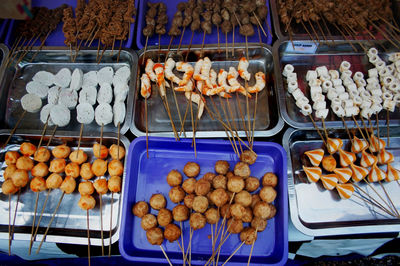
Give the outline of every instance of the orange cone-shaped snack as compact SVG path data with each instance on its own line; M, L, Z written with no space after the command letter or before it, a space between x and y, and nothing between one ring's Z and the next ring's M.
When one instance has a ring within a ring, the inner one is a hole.
M321 162L324 155L324 150L322 149L317 149L313 150L307 151L305 153L309 159L312 165L318 167Z
M381 164L385 164L392 163L394 161L394 157L392 153L385 151L387 150L383 148L379 153L377 157L378 159L378 163Z
M339 151L340 163L342 167L346 167L353 163L356 159L356 158L355 154L351 152L345 151L340 148Z
M354 186L352 184L348 183L346 184L337 184L336 188L340 197L343 199L349 199L352 195L354 191Z
M364 150L368 148L369 146L368 142L366 140L362 140L355 136L354 135L352 146L351 148L352 152L357 153L359 153Z
M386 180L387 182L396 181L400 179L400 171L397 169L391 166L390 162L387 166L387 170L386 173L387 175Z
M386 178L386 173L377 166L377 164L374 164L372 167L368 176L368 181L371 182L377 182L382 180Z
M325 188L325 189L329 190L333 190L336 186L338 182L338 178L336 174L330 174L326 175L322 175L321 178L322 183Z
M386 144L384 140L380 138L379 138L372 134L371 137L370 147L372 152L377 152L385 148Z
M353 173L351 169L347 167L348 168L336 168L334 171L334 172L338 177L340 183L347 183L347 182L351 177Z
M309 181L309 182L313 182L313 183L317 182L320 178L322 174L322 172L321 168L317 167L307 167L303 166L303 169L306 174Z
M368 175L369 171L368 169L363 167L352 164L350 166L352 170L353 174L352 175L352 179L354 182L358 182L365 178Z
M360 162L361 166L365 167L369 167L376 163L377 162L377 158L373 155L368 153L364 150L363 152L362 150L361 160Z
M327 141L327 148L329 152L330 153L332 154L338 151L338 149L342 147L343 145L343 141L341 139L337 138L328 138Z

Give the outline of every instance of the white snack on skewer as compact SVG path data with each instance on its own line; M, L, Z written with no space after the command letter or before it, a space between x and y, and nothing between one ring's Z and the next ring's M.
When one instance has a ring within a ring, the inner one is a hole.
M55 75L47 71L38 71L32 78L32 80L38 82L42 83L44 85L49 86L53 85L55 81Z
M332 105L331 108L334 113L339 117L343 117L345 115L345 111L342 106L338 105Z
M70 121L70 110L66 107L62 105L58 104L53 106L50 111L50 117L54 124L58 126L59 127L63 127L68 125Z
M122 102L115 102L113 106L113 118L114 126L117 127L118 125L123 123L125 119L126 111L125 104Z
M58 86L53 86L48 90L47 100L49 104L53 104L54 105L58 103L59 96L61 88Z
M342 106L342 101L338 98L333 98L335 99L331 100L331 106L336 106L337 105L338 106Z
M21 99L21 105L24 110L31 113L35 113L39 111L41 109L42 105L42 101L40 97L34 94L33 94L27 93L29 94L25 94Z
M353 80L355 81L359 80L364 79L364 74L362 72L356 71L358 72L355 72L353 76Z
M313 105L313 109L315 110L319 110L326 109L326 102L324 101L315 101Z
M71 79L71 71L67 68L62 68L55 76L54 84L59 86L62 88L66 88L70 85Z
M294 66L290 64L286 64L282 72L282 74L284 77L288 77L288 74L293 73L294 69Z
M367 53L368 58L369 57L376 56L378 55L378 50L375 48L373 47L369 49Z
M334 87L341 86L342 84L342 80L340 79L331 79L331 81Z
M312 113L312 109L310 104L307 104L303 106L300 111L301 111L301 113L305 116L307 116L311 114Z
M309 101L307 97L303 96L299 98L296 101L296 106L301 109L307 104L309 104Z
M376 68L372 68L368 70L368 77L370 78L374 77L378 77L378 70Z
M113 118L113 114L111 105L106 103L102 103L98 105L95 110L95 118L96 122L99 126L104 125L106 125L112 122Z
M322 80L318 79L313 79L309 81L308 84L310 87L313 86L321 86L322 84Z
M77 68L72 72L70 87L70 89L72 89L78 91L82 88L83 82L83 72L81 69Z
M288 92L291 93L296 89L298 88L298 84L297 81L290 81L292 82L288 82Z
M327 116L329 112L329 109L318 109L317 111L316 109L315 116L318 118L322 119L326 119Z
M384 101L383 106L384 109L391 112L394 112L396 105L395 101L388 99Z
M330 74L329 73L328 70L326 66L320 66L315 69L315 70L317 73L319 77L325 76Z
M325 93L327 93L329 89L333 88L333 83L329 80L327 80L323 82L322 85L322 91Z
M339 71L335 70L329 70L328 72L332 81L336 79L340 79L340 76Z
M318 77L318 75L316 71L312 70L308 70L306 76L306 81L309 82L314 79L317 79Z
M349 99L349 94L346 92L342 92L344 93L340 93L338 98L343 101Z
M130 68L128 66L124 66L115 71L115 73L113 79L113 85L116 86L116 84L122 83L126 84L129 82L131 74Z
M26 91L29 93L34 94L38 96L42 99L44 99L47 97L49 89L50 88L46 85L37 81L31 81L27 83L26 87Z
M320 76L319 80L320 79L322 83L326 81L330 81L330 76L328 75L324 75Z
M300 99L299 98L304 96L303 92L298 88L295 90L294 90L292 94L295 99L296 100Z
M50 117L50 113L51 109L55 106L52 104L48 104L44 106L43 106L40 112L40 119L43 124L46 124L47 121L48 125L49 126L55 125L54 124Z
M289 82L296 81L297 83L297 74L295 73L288 73L287 78L287 82Z
M350 69L351 65L348 61L342 61L341 65L340 63L339 71L343 73L345 71Z
M77 113L77 121L82 124L90 124L94 119L94 110L92 106L88 103L81 103L76 106Z
M331 88L328 90L327 97L328 99L332 101L334 99L338 97L338 95L335 89L336 88Z
M97 91L96 87L90 86L86 87L83 87L79 94L79 103L88 103L92 105L96 104L97 96Z
M325 101L325 96L321 93L316 93L311 95L311 100L314 102L321 101Z
M95 71L89 71L83 75L83 79L82 88L89 87L96 87L98 85L97 72Z
M98 91L97 96L97 101L99 104L102 103L106 103L110 104L112 102L113 96L113 91L110 84L108 83L101 83L100 88Z
M113 81L114 72L113 68L108 66L109 67L104 67L97 71L97 80L100 85L104 84L102 83L106 83L110 85L114 82Z
M58 103L65 106L66 107L71 110L75 108L77 104L78 100L78 95L77 91L70 89L62 89L59 95L59 99Z
M335 89L338 94L341 94L345 92L345 90L344 86L340 85L338 86L336 86Z
M129 87L128 84L119 84L114 86L114 95L115 101L120 101L124 102L127 96L129 91Z

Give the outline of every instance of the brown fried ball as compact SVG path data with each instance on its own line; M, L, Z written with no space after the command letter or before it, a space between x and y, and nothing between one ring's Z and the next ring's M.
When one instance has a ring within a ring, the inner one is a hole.
M150 206L154 209L157 210L161 210L159 209L165 208L167 202L166 201L165 197L161 194L153 194L150 199L149 202Z
M210 182L207 181L203 179L199 180L198 180L195 185L195 194L201 196L199 195L203 196L207 195L208 192L210 192L211 186Z
M121 177L117 176L111 176L109 180L108 181L108 188L111 192L116 193L120 192L121 190Z
M271 186L265 186L260 190L259 194L260 198L264 201L268 203L272 203L275 199L277 195L277 193L275 189Z
M254 194L253 193L252 198L251 208L254 209L255 204L260 201L261 201L261 199L259 195L258 194Z
M78 203L78 206L83 210L89 210L94 208L96 204L96 202L94 198L90 195L81 195L81 197Z
M204 213L207 209L209 205L207 197L203 196L197 196L194 198L193 205L193 210L200 213Z
M172 187L179 186L182 182L182 177L181 173L176 170L172 170L168 173L167 178L167 183Z
M70 176L66 176L64 180L60 186L60 190L67 194L71 194L75 190L76 186L76 182L74 177Z
M8 151L7 153L6 151L5 158L5 162L7 165L14 164L16 163L18 158L22 156L17 152L19 151Z
M249 177L251 173L250 169L248 164L243 162L239 162L235 165L234 170L234 174L243 178Z
M108 191L108 183L106 179L104 178L100 178L94 181L93 185L97 193L100 195L106 194Z
M230 212L233 218L241 220L243 216L245 211L245 206L244 208L241 204L235 203L230 206Z
M29 181L29 175L27 171L26 170L18 169L12 174L11 179L13 183L16 187L25 187Z
M262 179L262 185L265 186L270 186L274 187L278 184L278 180L277 176L273 173L265 173Z
M77 150L73 151L69 156L69 159L73 162L75 162L79 164L80 165L87 161L87 155L84 151L80 149L79 151Z
M50 163L49 171L53 173L60 173L64 172L66 164L66 163L65 159L61 159L55 158Z
M19 169L29 171L34 167L34 163L32 159L26 156L22 156L17 159L16 164L17 169Z
M41 163L47 162L50 158L51 155L49 150L45 147L41 147L35 152L34 156L34 160L38 162L43 162Z
M65 159L70 155L71 151L70 147L66 146L68 145L62 144L64 145L60 145L53 148L52 153L55 158Z
M30 183L30 187L33 192L38 192L43 191L47 189L46 184L46 182L43 177L37 176L32 179Z
M122 175L124 171L124 167L122 162L118 160L113 160L108 163L108 171L111 176L122 176Z
M242 217L242 221L245 223L250 223L252 221L253 217L253 213L251 208L250 207L246 207L245 210L245 211Z
M164 233L164 238L168 240L168 241L172 243L173 242L179 239L181 235L181 231L179 227L177 225L173 224L170 224L166 225Z
M200 167L197 163L193 162L187 162L183 169L184 174L189 177L193 177L194 178L198 176L200 172Z
M322 166L325 170L329 172L333 172L334 169L336 169L337 163L335 158L331 155L327 156L324 156L322 160Z
M94 175L99 177L100 176L104 176L107 171L107 161L100 159L96 159L93 163L91 167L91 169Z
M81 166L80 171L80 175L84 180L88 180L92 178L93 176L94 178L94 175L91 169L91 164L89 163L83 163Z
M182 184L182 187L185 191L186 193L190 194L194 193L195 189L195 185L197 181L196 180L195 178L190 178L186 179Z
M226 204L229 200L229 197L227 193L224 189L220 188L216 189L217 190L212 191L210 196L211 200L217 207L221 207Z
M240 238L241 242L243 242L247 245L252 245L257 239L257 232L254 228L250 227L247 227L243 229L243 230L240 234Z
M17 168L15 164L9 164L4 171L4 174L3 175L5 180L9 179L9 177L10 179L12 175L17 169Z
M152 228L158 227L157 226L157 221L156 217L152 214L148 213L143 216L141 222L141 227L146 231Z
M243 190L244 186L245 186L245 182L244 181L241 177L237 176L233 176L233 177L229 179L227 183L227 187L229 191L237 193Z
M257 154L249 150L245 150L240 156L240 160L245 163L249 165L251 165L255 163L257 158Z
M160 210L159 211L157 217L157 221L160 226L164 227L171 223L173 218L172 213L170 210L164 208Z
M36 147L36 146L30 143L26 142L25 142L20 145L20 151L22 155L27 156L31 156L35 153L37 148Z
M256 191L259 187L260 186L260 182L258 178L253 177L249 177L245 179L245 190L249 191L247 192L252 192Z
M71 177L75 178L79 177L80 173L80 168L79 164L73 162L69 162L65 167L65 173L67 176L71 176Z
M209 208L205 213L205 218L206 216L207 223L211 224L215 224L219 222L220 216L218 210L214 208Z
M50 189L55 189L59 188L63 180L61 176L60 175L56 173L52 173L51 175L47 177L46 182L46 187Z
M220 160L215 163L215 172L221 175L226 175L229 170L230 166L228 162L224 160Z
M101 149L99 143L95 143L93 146L93 155L97 158L102 159L106 159L108 156L108 150L106 146L102 145L101 144Z
M44 177L48 175L49 171L48 166L44 163L42 163L40 162L33 167L31 171L32 176L37 177Z
M92 182L88 181L83 181L79 183L78 190L81 195L89 195L93 194L94 190L94 187Z
M172 211L173 215L173 219L178 222L185 221L189 218L189 209L184 205L178 205L174 207Z
M267 225L267 220L260 217L258 217L254 216L253 220L251 222L251 227L255 229L259 232L260 232L264 231Z
M123 146L119 146L115 144L112 144L109 149L109 153L113 160L114 159L121 160L125 155L125 150ZM119 155L119 157L117 156ZM119 151L119 154L118 153Z
M147 203L143 201L139 201L133 206L132 211L134 215L140 218L141 218L145 215L149 213L149 207Z
M185 195L186 195L184 190L179 186L178 186L171 188L169 192L169 196L170 200L174 203L179 203L184 200Z
M273 217L275 215L276 211L275 207L271 204L261 201L257 203L254 208L253 211L254 216L256 216L265 219L269 219Z
M161 245L163 242L164 241L164 237L163 232L161 228L155 227L156 228L152 228L146 231L146 236L149 243L153 245Z
M207 181L211 183L212 183L214 178L216 175L213 173L209 172L205 174L204 174L202 178L202 179Z
M225 176L226 176L228 180L232 177L234 176L233 172L229 171Z
M216 189L220 188L222 189L226 189L227 184L227 180L226 176L222 175L219 175L214 178L212 183L215 190Z
M230 206L228 203L224 205L220 208L220 211L221 217L226 217L224 218L228 219L232 217L230 210Z
M197 230L203 228L206 224L206 218L200 213L192 213L190 216L190 221L189 219L190 226L191 226L193 230Z
M2 193L6 195L13 194L15 194L18 190L19 188L14 185L11 179L8 179L4 181L2 185Z
M194 198L196 197L195 194L189 194L185 196L184 201L184 205L190 209L194 208L193 207Z
M235 195L235 203L241 204L242 206L247 207L251 205L252 199L252 195L248 192L244 190L241 191Z
M232 218L228 220L227 225L227 230L232 234L239 234L243 229L243 222L240 220L234 219L236 218Z

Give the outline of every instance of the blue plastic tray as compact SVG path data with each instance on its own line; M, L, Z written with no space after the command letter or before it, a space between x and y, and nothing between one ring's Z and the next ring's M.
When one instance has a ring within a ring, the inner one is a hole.
M121 229L119 243L120 254L126 259L134 262L159 263L166 263L166 259L158 246L153 246L147 242L146 233L140 226L141 219L133 215L131 210L135 202L142 200L148 202L153 193L162 193L168 200L167 208L171 209L176 205L169 201L168 194L170 187L165 180L169 170L176 169L182 172L184 165L189 161L198 162L201 168L200 177L206 173L214 171L214 165L217 160L227 160L232 166L239 160L233 151L229 141L201 139L197 141L197 158L195 158L190 138L177 142L169 138L149 137L149 160L146 156L146 142L145 137L139 137L132 142L129 148L129 155L127 159L127 171L122 212ZM251 263L256 264L282 265L286 262L288 254L288 213L287 190L287 162L285 150L279 144L264 142L254 142L254 150L258 155L257 162L251 166L252 176L261 177L267 172L275 172L280 180L277 188L278 196L274 203L277 209L277 214L273 219L269 220L266 230L258 235L258 239L254 247ZM207 237L210 233L210 225L207 224L203 229L194 232L192 240L192 263L204 265L211 255L211 240ZM176 242L172 243L164 241L163 246L172 262L177 265L182 264L182 254ZM231 235L228 241L223 245L220 260L223 263L240 242L239 235ZM247 262L251 246L243 245L239 251L230 259L230 264L242 264ZM189 224L187 220L183 225L185 248L189 240ZM153 214L157 213L152 209Z
M168 24L166 26L167 32L171 28L172 18L176 11L176 5L182 0L164 0L160 1L154 0L150 1L146 0L140 0L137 24L138 26L136 34L137 47L142 50L145 46L146 38L142 33L143 28L146 26L145 20L145 16L148 9L147 6L147 2L164 2L167 6L167 14L169 18ZM212 33L208 36L206 33L205 44L218 44L217 28L213 25ZM264 20L263 27L268 37L266 38L260 28L262 42L270 45L272 42L272 37ZM182 45L189 45L192 32L189 25L186 29L182 41ZM203 31L197 31L194 35L192 43L193 45L202 43L203 39ZM245 37L239 34L239 27L238 24L235 28L235 43L245 43ZM170 36L167 34L161 35L160 44L168 47L170 40ZM148 46L158 45L158 35L155 34L148 39ZM259 41L258 30L255 27L255 34L248 38L248 42L258 43ZM225 47L225 36L220 29L219 33L221 49ZM270 12L269 1L267 1L269 11L267 16L267 20L271 31L274 31L271 22L271 16ZM179 45L180 37L175 37L171 45ZM232 40L232 31L228 35L228 47Z
M77 0L32 0L32 7L46 7L52 9L59 7L63 4L67 4L75 8L77 4ZM65 38L62 30L63 22L61 21L57 27L56 30L51 33L46 40L44 46L65 46L64 42ZM5 40L5 44L11 47L16 39L15 32L16 27L20 21L11 20ZM129 37L121 46L125 48L129 48L132 46L134 34L135 22L131 25ZM98 43L97 39L95 39L92 44L92 47L97 47ZM33 46L41 46L41 40L37 40ZM118 49L120 42L116 40L114 49ZM135 1L135 6L137 10L138 7L138 1ZM109 46L108 49L112 49Z

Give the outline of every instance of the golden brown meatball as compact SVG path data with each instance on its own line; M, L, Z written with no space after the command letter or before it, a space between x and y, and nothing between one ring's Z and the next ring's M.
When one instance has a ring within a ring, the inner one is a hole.
M31 156L35 153L37 148L36 147L36 146L30 143L26 142L25 142L21 144L20 149L21 154L25 156Z
M76 182L74 178L75 177L70 176L66 176L59 189L67 194L72 194L70 193L74 192L76 186Z
M194 208L193 207L193 203L195 196L195 194L189 194L185 196L184 201L184 205L190 209Z
M193 162L187 162L183 169L184 174L189 177L193 177L194 178L198 176L200 172L200 167L197 163Z
M104 176L107 171L107 161L100 159L96 159L93 163L91 167L91 169L94 175L99 177L100 176Z
M80 175L83 179L88 180L95 176L94 175L91 169L91 164L89 163L83 163L81 166L80 171Z
M151 207L156 210L161 210L159 209L165 208L167 202L166 201L165 197L161 194L153 194L149 202Z
M119 146L113 143L109 149L109 153L113 160L114 159L121 160L125 155L125 150L123 146ZM117 156L119 155L119 157ZM119 151L119 154L118 153Z
M105 178L101 178L94 181L93 185L97 193L100 195L106 194L108 191L108 183L106 179Z
M87 161L87 154L81 149L78 150L80 151L76 150L74 151L69 155L69 159L73 162L78 163L80 165Z
M261 201L257 203L254 208L253 211L254 216L259 217L263 219L269 219L273 217L274 214L275 216L276 211L274 206L268 203Z
M2 193L6 195L13 194L15 194L18 190L19 188L14 185L11 179L8 179L4 181L2 185Z
M245 223L250 223L252 221L253 217L253 213L251 208L250 207L246 207L245 210L245 211L242 217L242 221Z
M173 216L172 217L172 212L169 210L164 208L160 210L159 211L157 217L157 221L160 226L165 227L172 222Z
M29 181L29 175L27 171L20 169L18 169L12 174L11 179L13 183L16 187L25 187Z
M193 230L197 230L203 228L206 224L206 218L200 213L192 213L190 216L190 221L189 219L190 226L191 226Z
M69 146L62 144L64 145L55 146L57 147L53 148L52 153L55 158L66 159L70 154L71 150Z
M261 199L259 195L258 194L254 194L253 193L252 198L251 208L254 209L255 204L260 201L261 201Z
M92 182L88 181L83 181L79 183L78 190L81 195L89 195L93 194L94 190L94 187Z
M240 238L241 242L243 242L247 245L252 245L257 239L257 233L255 229L251 227L247 227L243 229L243 230L240 234Z
M32 179L30 183L30 187L33 192L38 192L46 190L46 182L43 177L41 177L37 176Z
M234 170L234 174L243 178L249 177L251 173L250 169L248 164L243 162L239 162L235 165Z
M262 185L265 186L269 186L274 187L278 184L278 180L277 176L273 173L265 173L262 179Z
M217 190L212 191L210 196L211 200L217 207L221 207L226 204L229 200L229 197L225 190L221 188L215 189Z
M234 219L236 218L232 218L228 220L227 225L227 231L231 233L232 234L239 234L243 229L243 222L240 220Z
M169 196L170 200L174 203L179 203L184 200L185 195L186 195L184 190L179 186L178 186L171 188L169 192Z
M228 180L232 177L234 176L233 172L229 171L225 176L226 176Z
M216 176L213 180L212 184L213 184L214 189L220 189L218 188L225 189L226 189L227 182L227 178L223 175L220 175Z
M55 189L59 188L63 180L61 176L59 174L55 173L52 173L46 180L46 187L50 189Z
M8 151L7 153L6 151L5 158L5 162L7 165L14 164L16 163L18 158L22 156L17 152L19 151Z
M245 207L246 207L250 206L252 201L252 197L250 193L244 190L241 191L235 195L235 203L238 203Z
M99 143L95 143L93 146L93 154L96 158L103 159L104 159L108 157L108 150L106 146L102 145L101 144L101 149Z
M202 179L207 181L211 183L212 183L214 178L216 175L213 173L209 172L205 174L202 178Z
M265 186L260 190L259 194L260 198L264 201L268 203L270 203L274 201L277 195L277 193L275 189L273 187L269 186Z
M195 185L195 194L201 196L199 195L203 196L207 195L208 192L210 192L211 186L210 182L209 182L205 180L198 180Z
M249 150L245 150L240 156L240 160L245 163L249 165L251 165L255 163L257 158L257 154L256 153Z
M48 149L44 147L40 147L35 153L34 156L34 160L38 162L43 162L41 163L47 162L50 158L51 155L49 150Z
M173 224L168 224L165 228L164 235L165 239L172 243L173 242L179 239L181 235L181 231L179 227L177 225Z
M331 172L335 169L336 169L337 163L335 158L331 155L327 156L324 156L322 160L322 166L326 171Z
M59 159L55 158L57 159L53 159L50 163L49 171L53 173L60 173L64 172L66 164L66 163L65 159Z
M17 169L19 169L29 171L34 167L34 163L32 159L26 156L22 156L18 158L16 164Z
M78 206L83 210L89 210L94 208L96 204L96 202L94 198L90 195L81 195L81 197L78 203Z
M255 216L251 222L251 227L255 229L259 232L260 232L264 231L267 225L267 220L262 218L258 217Z
M45 163L38 163L32 168L31 172L32 176L37 177L43 177L47 176L49 172L48 167Z
M73 162L69 162L65 167L65 173L67 176L71 176L71 177L75 178L79 177L80 173L80 168L79 164Z
M227 183L227 187L229 191L237 193L243 190L245 184L244 180L240 177L236 176L233 176L233 177L229 179Z
M121 177L117 176L111 176L109 180L108 181L108 188L111 192L116 193L120 192L121 190Z
M230 206L228 203L224 205L220 208L220 211L221 217L225 217L226 219L230 219L232 216L230 210Z
M141 218L145 215L149 213L149 207L147 203L143 201L139 201L133 206L132 211L134 215L140 218Z
M228 173L230 166L228 162L224 160L220 160L215 163L215 172L221 175L226 175Z
M241 220L244 214L245 210L245 209L242 205L235 203L230 206L230 212L232 216L236 219Z
M197 181L196 180L195 178L190 178L186 179L182 184L182 187L185 191L186 193L190 194L194 193L195 189L195 185Z
M176 170L172 170L168 173L167 178L167 183L172 187L179 186L182 182L182 177L181 173Z
M108 171L111 176L122 176L122 175L124 171L124 167L122 162L118 160L113 160L109 162L108 167Z
M185 221L189 218L189 209L184 205L178 205L174 207L172 211L173 215L173 219L178 222Z
M197 196L194 198L193 205L193 210L200 213L204 213L207 209L209 205L207 197L203 196Z
M152 228L158 227L157 226L157 221L156 217L152 214L149 213L149 214L144 215L141 221L141 227L146 231Z
M17 169L17 168L15 164L9 164L4 171L4 174L3 175L5 180L9 179L9 177L10 179L12 175Z
M258 178L253 177L249 177L245 179L245 190L249 191L247 192L252 192L256 191L259 187L260 186L260 182Z
M152 228L146 231L146 236L149 243L153 245L160 245L163 243L164 239L163 232L161 228L155 227L156 228Z
M218 210L214 208L209 208L205 213L205 218L206 216L207 223L212 224L217 224L220 218Z

